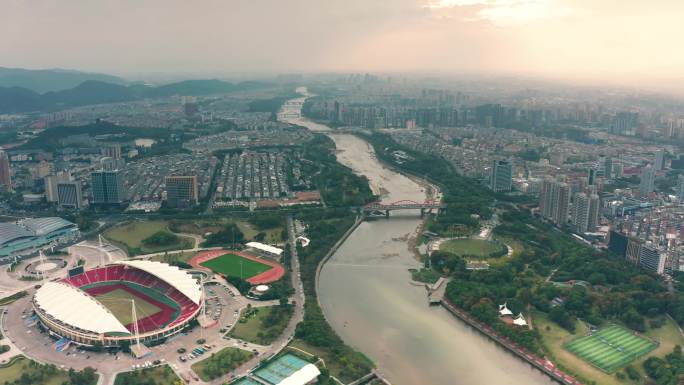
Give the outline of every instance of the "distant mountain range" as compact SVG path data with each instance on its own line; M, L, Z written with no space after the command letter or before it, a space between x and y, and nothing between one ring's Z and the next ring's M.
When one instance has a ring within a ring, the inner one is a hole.
M90 73L71 70L57 69L33 70L17 68L12 68L0 67L0 87L19 87L28 89L40 93L63 90L73 88L85 81L92 80L122 85L127 83L125 80L115 76L97 73Z
M268 83L258 82L251 82L231 83L213 79L211 80L188 80L154 87L141 85L123 85L93 80L87 80L70 89L46 92L42 94L23 87L0 87L0 113L14 113L36 111L47 111L64 108L96 104L132 101L147 98L156 98L177 95L198 96L225 93L267 87Z

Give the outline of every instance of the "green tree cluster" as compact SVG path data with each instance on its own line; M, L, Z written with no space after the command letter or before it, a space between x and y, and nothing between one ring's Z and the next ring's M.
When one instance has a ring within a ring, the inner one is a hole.
M179 237L171 232L165 230L161 230L142 240L142 242L145 246L152 247L170 246L179 242Z
M235 223L230 223L224 227L221 231L208 235L203 245L204 247L223 246L227 246L231 247L235 245L242 244L244 241L244 235Z

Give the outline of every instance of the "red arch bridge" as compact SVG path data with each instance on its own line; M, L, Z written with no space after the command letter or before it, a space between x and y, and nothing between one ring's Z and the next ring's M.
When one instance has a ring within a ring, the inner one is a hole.
M374 202L363 206L363 212L366 214L376 212L384 212L385 216L389 216L390 211L399 210L416 209L420 210L421 217L423 217L426 211L436 209L438 215L446 211L447 205L438 201L430 201L418 202L410 200L402 200L397 202L387 203Z

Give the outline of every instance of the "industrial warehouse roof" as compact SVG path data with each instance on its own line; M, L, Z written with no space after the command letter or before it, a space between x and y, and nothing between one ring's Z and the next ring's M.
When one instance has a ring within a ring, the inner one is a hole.
M61 218L57 217L46 217L42 218L31 218L25 219L20 223L27 229L35 234L35 235L40 236L65 228L70 227L75 225L73 223Z
M4 245L16 239L27 237L31 237L35 235L23 227L19 226L14 223L0 223L0 245Z
M107 333L129 333L125 326L105 307L94 298L77 288L62 282L47 282L41 288L37 290L34 299L36 304L48 315L61 322L80 329L100 334Z
M200 286L190 273L180 270L178 267L159 262L143 260L128 260L116 262L119 264L127 265L144 271L164 281L178 290L196 304L200 305L202 291Z
M0 246L19 238L42 236L64 228L76 226L73 223L58 217L46 217L44 218L28 218L16 223L0 223Z
M248 247L267 252L268 253L280 256L282 254L283 250L279 248L258 242L249 242L245 244Z

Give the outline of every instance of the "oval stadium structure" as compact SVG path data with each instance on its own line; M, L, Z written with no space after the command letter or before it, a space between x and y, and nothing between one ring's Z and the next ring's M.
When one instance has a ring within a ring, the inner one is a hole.
M92 346L100 344L104 347L118 347L128 344L132 345L139 337L141 342L159 342L181 331L199 314L203 298L201 284L189 273L164 263L138 260L117 262L103 267L96 268L56 281L49 281L37 290L33 299L33 308L40 323L53 335L79 345Z

